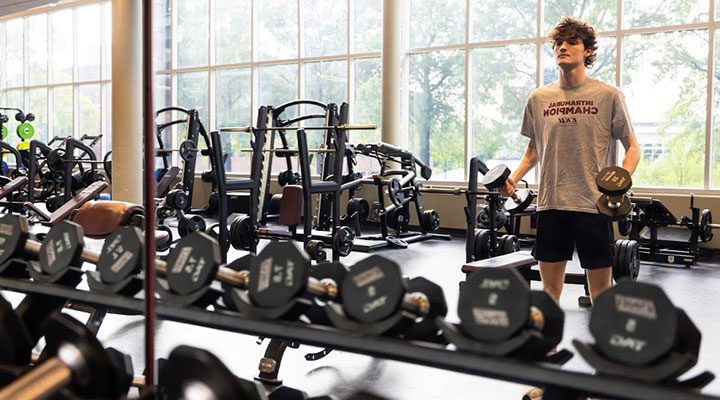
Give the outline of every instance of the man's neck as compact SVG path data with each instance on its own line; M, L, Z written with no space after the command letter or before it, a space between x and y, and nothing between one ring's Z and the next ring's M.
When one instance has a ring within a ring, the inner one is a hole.
M571 87L579 85L583 83L587 80L587 77L584 65L567 70L559 68L559 83L561 87Z

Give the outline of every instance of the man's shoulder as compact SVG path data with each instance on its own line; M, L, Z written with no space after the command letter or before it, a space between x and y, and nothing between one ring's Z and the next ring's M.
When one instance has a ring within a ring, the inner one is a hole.
M612 93L620 93L621 89L613 84L594 78L588 78L588 86L594 90L603 92Z

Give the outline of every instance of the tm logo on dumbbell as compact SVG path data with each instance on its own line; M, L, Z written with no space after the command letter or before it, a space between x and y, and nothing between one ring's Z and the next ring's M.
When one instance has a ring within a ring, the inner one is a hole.
M186 273L191 274L191 278L192 282L198 282L206 264L205 258L200 258L190 257L187 264L186 263L185 269Z
M385 305L387 301L387 296L382 296L370 302L363 305L363 312L367 314L378 308L385 306Z
M509 288L510 284L509 280L505 279L498 280L492 279L483 279L478 288L493 290L493 289L500 290L506 290Z

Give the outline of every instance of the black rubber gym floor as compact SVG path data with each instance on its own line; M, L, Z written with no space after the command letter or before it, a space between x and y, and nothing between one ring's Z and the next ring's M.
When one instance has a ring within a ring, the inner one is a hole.
M526 387L520 385L416 365L378 359L363 355L334 351L319 361L309 362L304 359L304 354L320 350L306 345L296 349L288 349L283 360L280 375L286 385L301 389L313 396L335 393L340 397L358 389L369 390L391 399L519 399ZM716 308L720 301L720 256L712 259L705 258L691 268L670 267L643 263L638 280L660 285L667 293L676 306L684 309L702 332L703 338L699 362L687 375L693 375L706 369L720 375L720 336L713 335L720 330L720 318ZM240 377L251 378L255 375L267 341L258 346L254 337L172 322L159 321L157 328L156 356L165 358L173 348L181 344L196 346L212 351ZM400 264L406 277L423 276L443 286L450 311L448 317L449 321L457 321L458 282L465 278L460 269L464 260L464 238L454 237L452 241L431 241L413 244L404 250L381 250L374 253L389 257ZM136 373L140 374L144 367L143 336L143 318L108 315L99 333L99 337L104 344L128 353L133 357ZM577 306L577 297L583 293L582 287L566 285L561 302L566 315L564 338L560 347L572 350L571 340L577 338L587 341L592 340L587 328L590 312ZM591 373L592 369L577 355L562 368ZM720 380L715 380L702 391L720 396ZM341 261L348 265L365 257L369 253L353 253ZM88 240L87 247L99 250L102 242ZM2 293L16 305L21 296ZM231 250L229 260L244 254ZM572 262L567 271L580 270L576 263ZM72 312L83 321L88 315ZM539 289L541 284L534 282L533 289Z

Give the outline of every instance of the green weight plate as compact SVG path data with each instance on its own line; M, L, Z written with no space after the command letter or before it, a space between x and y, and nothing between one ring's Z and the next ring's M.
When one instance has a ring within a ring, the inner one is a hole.
M32 139L35 133L35 131L34 127L30 124L26 122L19 124L16 130L17 135L22 139L27 140Z
M109 284L116 283L139 271L141 267L141 258L144 248L144 242L142 232L139 228L127 226L118 229L106 238L102 248L97 266L102 281Z
M4 124L0 132L0 138L1 140L5 140L7 138L8 134L8 129Z
M47 274L54 274L63 271L72 266L81 267L80 257L84 247L84 233L80 225L67 221L61 221L50 229L42 243L40 249L39 259L41 270Z
M219 243L203 232L195 232L181 238L174 249L169 252L167 263L167 282L171 291L180 295L190 294L209 286L214 278L221 262Z
M285 241L274 241L269 244L251 261L249 270L251 281L248 294L252 303L259 307L272 308L281 306L300 296L306 289L310 271L311 261L295 242Z

